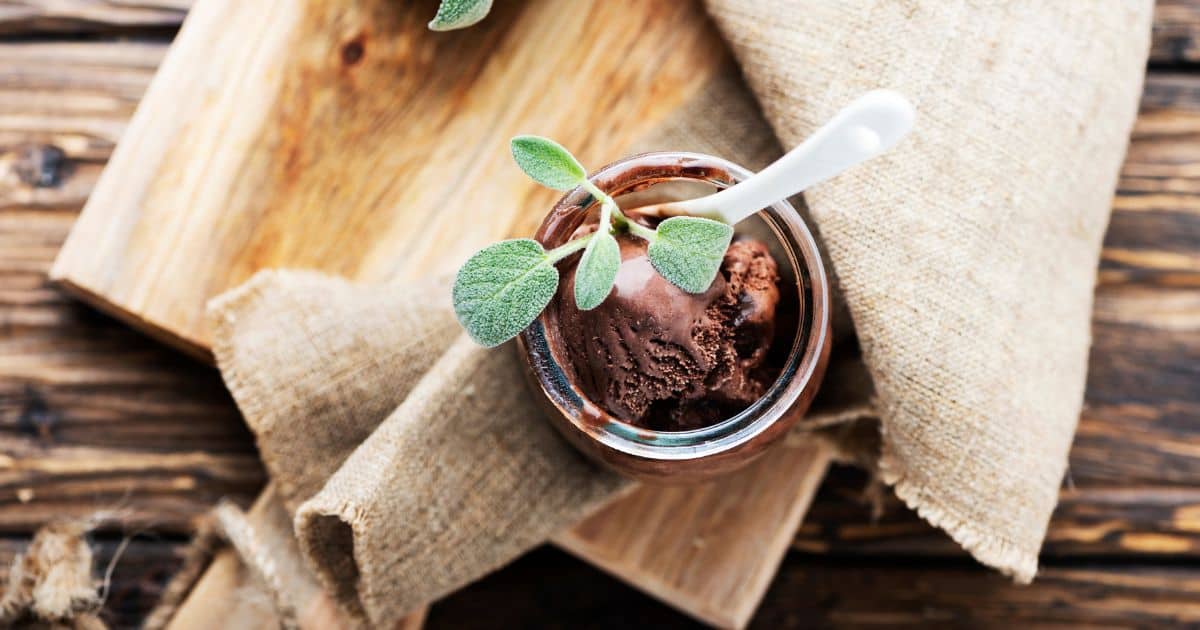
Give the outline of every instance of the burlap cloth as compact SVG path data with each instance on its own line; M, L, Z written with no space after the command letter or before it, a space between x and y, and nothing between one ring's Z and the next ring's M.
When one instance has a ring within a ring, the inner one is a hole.
M1135 114L1148 47L1151 2L1012 1L708 0L708 9L739 61L749 92L736 76L719 78L642 148L703 150L759 167L784 146L793 146L841 107L869 88L890 87L910 96L919 111L916 132L890 154L811 191L806 198L854 326L840 325L839 338L857 334L884 436L878 472L906 503L981 560L1024 583L1032 579L1082 401L1097 260L1115 183ZM311 272L263 272L211 304L216 357L228 384L253 431L310 568L354 617L381 625L494 569L571 524L629 484L585 462L553 433L526 392L512 348L484 351L460 336L444 283L399 289L359 287ZM862 405L862 386L833 369L824 396Z

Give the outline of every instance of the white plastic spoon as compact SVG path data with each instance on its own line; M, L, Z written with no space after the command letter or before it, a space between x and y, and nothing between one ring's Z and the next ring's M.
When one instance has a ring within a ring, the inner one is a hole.
M733 225L773 203L799 193L891 148L911 130L915 115L915 109L903 95L889 90L874 90L863 95L844 108L800 145L755 175L729 188L710 195L683 201L647 206L634 211L643 215L660 216L690 215L713 218Z

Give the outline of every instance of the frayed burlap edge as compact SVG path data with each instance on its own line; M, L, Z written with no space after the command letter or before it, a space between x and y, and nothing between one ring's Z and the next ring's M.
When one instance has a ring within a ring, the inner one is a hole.
M1023 550L1009 540L999 539L993 534L984 534L969 520L960 516L937 500L920 484L909 479L900 460L892 454L883 423L879 422L879 403L873 401L804 419L787 436L787 444L797 444L815 438L831 444L840 460L867 468L870 478L867 489L883 484L892 488L897 497L929 524L942 530L980 562L997 570L1022 584L1029 584L1036 574L1038 555L1036 551ZM862 421L876 421L881 443L878 448L865 449L858 445L842 444L843 437L836 429ZM867 502L871 505L874 519L882 512L882 494Z
M237 313L264 295L273 286L280 285L280 279L288 277L307 277L319 280L340 280L335 276L312 270L289 270L263 269L242 284L211 299L206 306L212 341L212 352L225 383L243 416L260 418L272 413L253 393L262 389L253 374L245 374L239 369L234 345L237 339L234 333L237 322ZM296 619L295 609L289 603L277 582L271 580L269 567L255 562L262 553L256 553L251 536L236 538L230 533L237 532L252 534L253 530L243 513L232 505L227 505L221 524L223 532L241 557L267 586L278 614L284 624ZM334 597L354 623L365 623L368 619L356 596L348 598ZM336 595L346 588L317 567L309 564L306 553L304 560L320 585L330 593ZM285 496L295 496L297 489L284 478L273 478L271 484L277 486L276 493Z
M892 453L883 423L883 453L879 460L879 474L884 483L892 487L896 496L928 523L942 530L980 562L999 571L1020 584L1030 584L1036 574L1038 566L1038 555L1036 551L1025 550L1009 540L998 537L994 532L985 533L970 521L948 508L926 491L924 487L908 478L900 461Z
M256 398L253 393L262 389L256 382L252 374L245 374L239 370L234 346L235 340L236 313L255 300L280 278L307 276L316 279L336 279L336 276L309 270L286 270L266 269L259 271L244 283L211 299L206 306L208 324L211 335L211 348L217 366L226 385L243 417L262 418L274 413L271 409L262 404L268 397ZM272 479L283 496L295 496L297 489L285 479Z
M980 562L997 570L1020 584L1030 584L1037 573L1040 548L1025 549L1007 538L999 536L994 532L984 532L974 523L943 504L921 484L909 478L906 468L892 450L892 444L887 435L886 423L880 423L882 446L879 461L879 475L883 482L893 487L895 493L907 506L932 525L941 529ZM1129 119L1123 133L1125 144L1121 151L1122 156L1126 153L1136 120L1136 115ZM1110 179L1115 184L1119 179L1124 159L1120 159ZM1137 79L1133 93L1139 95L1143 92L1144 74ZM1106 214L1102 234L1106 233L1111 214ZM1093 268L1092 283L1094 287L1099 269ZM1145 56L1149 54L1150 40L1147 36ZM1083 405L1082 382L1078 404ZM1072 435L1076 431L1077 425L1071 428ZM1089 303L1089 312L1095 307ZM1086 365L1083 372L1086 379Z
M322 544L348 545L346 557L337 569L320 563L309 563L318 581L349 616L358 622L370 622L363 601L372 594L367 591L369 584L359 578L359 568L368 565L370 559L359 557L360 541L356 540L358 535L351 523L367 521L366 515L357 513L349 504L343 503L332 509L317 510L303 506L295 516L296 529L311 529L329 534L336 530L340 535L336 538L330 535L321 536ZM297 541L306 560L315 557L320 553L312 537L298 536Z
M866 468L870 478L868 488L882 483L892 488L897 497L929 524L942 530L980 562L999 571L1021 584L1029 584L1037 573L1038 552L1022 549L1013 542L982 532L968 519L962 517L936 499L920 484L910 479L901 461L892 454L884 423L879 421L879 401L872 401L803 419L786 437L787 444L797 444L816 438L830 444L838 455L837 459ZM880 442L875 448L863 448L860 444L844 445L845 437L837 429L864 421L876 421ZM871 500L873 517L877 518L882 509L882 495Z

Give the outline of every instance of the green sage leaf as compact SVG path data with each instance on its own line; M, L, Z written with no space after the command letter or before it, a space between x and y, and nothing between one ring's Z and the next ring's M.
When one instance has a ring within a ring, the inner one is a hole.
M541 244L531 239L514 239L493 244L476 253L459 270L452 293L455 312L459 321L473 339L485 347L496 346L514 337L530 325L554 295L558 286L559 274Z
M659 225L647 251L649 259L657 271L670 282L689 293L701 293L707 290L716 276L733 234L733 229L730 225L709 219L679 216L668 219Z
M580 184L586 177L586 171L570 152L554 141L543 137L531 135L521 135L513 138L510 143L512 154L519 167L533 180L547 187L558 190L569 190Z
M435 31L446 31L468 27L482 20L490 11L492 4L492 0L442 0L434 18L428 25L429 29Z
M606 299L611 291L620 267L620 249L616 240L607 229L602 229L593 235L582 256L575 273L574 295L577 307L582 310L590 310L596 307Z

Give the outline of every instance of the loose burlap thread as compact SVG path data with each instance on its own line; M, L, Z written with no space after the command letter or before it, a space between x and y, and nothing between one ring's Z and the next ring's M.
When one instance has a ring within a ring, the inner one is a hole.
M1086 364L1091 293L1113 188L1136 108L1148 43L1150 3L1063 3L912 0L908 2L708 0L709 10L734 52L766 123L737 79L720 78L645 148L709 150L758 167L782 145L794 146L845 103L874 86L899 89L918 105L916 133L884 158L815 189L806 198L854 326L839 325L841 339L857 334L883 426L881 474L903 500L986 563L1023 582L1032 579L1081 404ZM628 483L587 463L555 436L527 396L510 347L485 352L459 336L444 283L398 289L359 287L315 273L274 271L261 274L212 304L215 354L296 527L300 548L324 586L357 618L379 625L491 571L618 494ZM854 388L847 409L867 409L869 385Z

